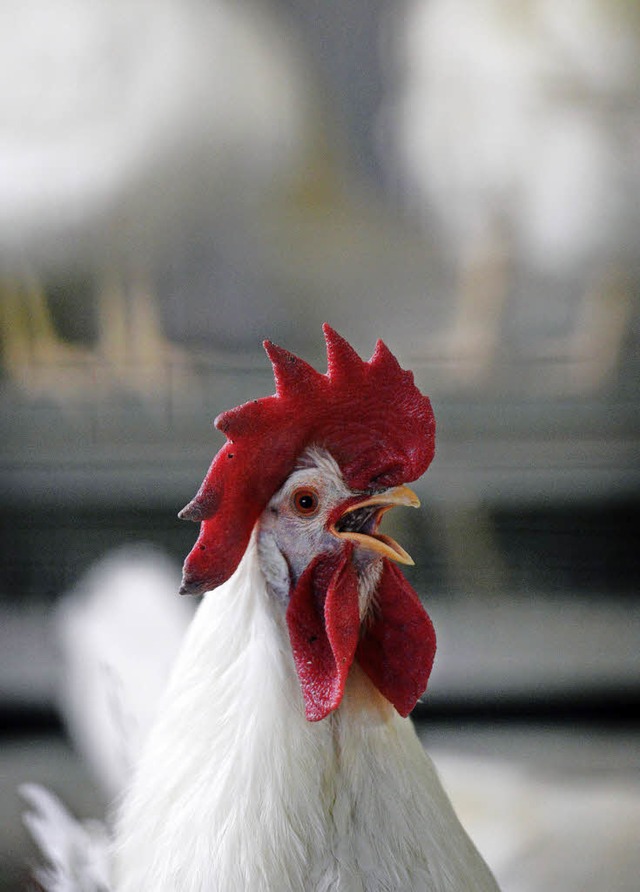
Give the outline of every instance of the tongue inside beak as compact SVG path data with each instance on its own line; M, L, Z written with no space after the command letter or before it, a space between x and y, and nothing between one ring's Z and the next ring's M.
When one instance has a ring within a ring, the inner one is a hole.
M414 492L406 486L399 486L385 492L351 503L329 527L331 533L341 539L351 542L356 546L367 550L401 564L410 565L415 564L410 555L392 538L377 531L384 513L396 506L419 507L420 501Z

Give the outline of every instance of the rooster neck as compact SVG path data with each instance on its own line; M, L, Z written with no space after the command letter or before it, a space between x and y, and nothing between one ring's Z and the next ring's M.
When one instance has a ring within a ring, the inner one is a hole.
M178 888L183 892L227 892L231 889L294 891L302 888L358 892L397 888L448 889L435 883L438 867L434 852L461 844L458 836L466 839L408 720L402 719L354 666L341 707L323 722L307 722L282 610L270 596L260 567L255 534L235 575L226 584L205 597L184 643L156 726L151 733L138 772L120 812L114 862L117 892L151 892ZM433 828L443 839L429 839Z

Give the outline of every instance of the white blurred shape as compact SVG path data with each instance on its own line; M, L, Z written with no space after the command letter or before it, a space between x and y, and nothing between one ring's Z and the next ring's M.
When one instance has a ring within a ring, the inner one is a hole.
M73 251L65 239L74 234L86 240L82 227L88 223L112 227L128 223L122 245L134 236L142 240L145 226L162 227L162 214L186 213L240 186L237 202L288 168L302 133L305 101L303 78L290 76L296 59L284 27L261 5L193 0L134 0L124 3L101 0L88 4L80 0L7 0L0 11L0 255L7 263L24 254L31 261L40 247L48 258ZM107 242L108 229L92 233Z
M461 819L492 868L503 892L537 892L543 888L570 892L634 892L640 869L640 848L636 845L640 824L640 784L614 778L552 776L550 772L539 775L520 766L435 753L434 759Z
M203 230L215 244L219 265L251 270L256 281L262 272L250 235L265 205L281 197L299 173L308 140L309 83L290 31L272 6L251 0L116 0L8 0L0 7L0 340L7 377L28 394L64 401L125 389L145 397L165 397L171 379L184 394L190 370L188 357L164 337L164 316L154 288L180 256L180 241L193 242ZM43 285L52 280L66 285L61 318L96 321L97 335L94 349L67 343L58 332ZM184 317L201 317L203 305L230 298L225 294L198 293L185 270ZM94 286L92 296L77 290L78 280Z
M553 257L570 265L597 246L609 247L611 212L625 207L626 195L620 192L617 165L621 163L619 130L615 126L615 112L626 113L625 104L639 84L638 36L611 5L598 0L581 0L569 6L547 2L507 4L492 0L469 4L461 0L415 0L409 6L400 41L403 70L399 95L391 98L390 113L398 130L391 130L387 145L408 194L416 193L424 214L436 212L454 239L477 238L493 216L507 214L536 260L543 260L551 248Z
M616 157L608 137L586 109L572 108L549 113L536 145L536 157L531 159L527 187L522 194L522 203L519 213L520 235L527 247L528 260L540 269L574 268L593 251L614 251L616 234L617 172Z
M543 389L577 392L596 388L617 365L633 297L627 279L637 274L640 178L637 149L640 139L640 18L631 5L597 0L560 4L545 0L477 0L411 0L397 35L399 78L383 112L383 147L390 170L408 207L435 230L463 285L457 289L450 331L436 337L434 349L460 362L461 378L476 384L504 346L507 312L512 330L519 331L527 353L545 362L553 350L562 364L540 379ZM575 309L580 304L612 304L611 291L626 290L625 326L614 325L617 339L600 338L598 330L580 327L588 310ZM494 297L488 304L482 281L499 263L504 281L492 283ZM474 305L479 305L485 324L478 330ZM539 332L551 328L556 338L549 344ZM575 333L566 336L565 320L575 321ZM479 294L467 288L476 281Z
M55 795L39 785L27 784L20 787L20 793L30 809L23 816L23 822L46 859L47 866L34 869L34 878L42 888L59 892L106 892L110 889L109 876L109 841L106 827L99 821L79 822L69 813Z
M91 569L70 594L61 601L56 619L62 659L62 674L59 692L59 703L71 737L110 801L121 792L137 759L146 734L155 716L174 658L193 613L193 603L178 596L180 581L179 568L161 552L150 546L125 547L108 555Z

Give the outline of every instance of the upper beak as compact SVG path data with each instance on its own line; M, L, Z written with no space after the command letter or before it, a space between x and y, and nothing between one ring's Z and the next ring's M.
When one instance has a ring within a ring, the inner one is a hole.
M358 546L405 565L413 565L414 561L408 553L392 538L378 532L378 527L384 513L396 506L419 507L420 502L416 494L407 486L399 486L389 490L363 499L347 506L336 520L329 525L330 532L339 538L354 542ZM363 526L359 527L349 515L364 509ZM371 509L368 513L365 509Z

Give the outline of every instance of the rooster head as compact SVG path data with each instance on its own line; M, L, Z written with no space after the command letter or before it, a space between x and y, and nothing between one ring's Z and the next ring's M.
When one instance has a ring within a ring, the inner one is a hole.
M232 576L258 523L262 567L272 590L286 602L286 621L308 720L321 720L340 705L350 667L355 658L381 693L405 716L410 712L426 687L435 653L435 637L432 625L419 600L396 565L413 563L400 544L377 530L383 514L395 505L418 506L418 499L406 484L424 473L434 455L435 422L430 402L415 386L411 372L403 370L381 340L367 363L328 325L323 326L329 367L323 375L295 355L267 341L264 345L274 369L276 393L220 414L215 423L228 439L215 458L195 498L181 511L180 517L201 522L200 534L184 565L182 593L197 594L215 588Z

